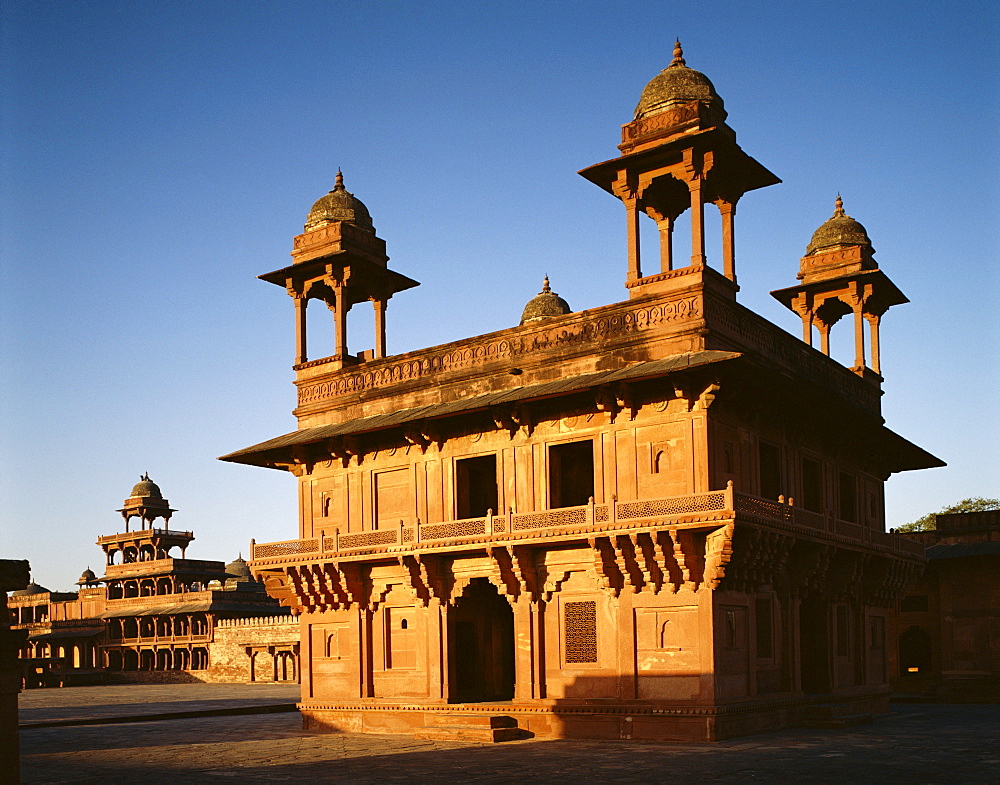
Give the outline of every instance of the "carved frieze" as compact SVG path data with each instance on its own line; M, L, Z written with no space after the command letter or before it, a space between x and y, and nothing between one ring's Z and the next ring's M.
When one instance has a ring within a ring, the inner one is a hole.
M416 379L523 357L553 349L576 345L604 344L608 339L677 322L702 318L701 298L690 296L646 306L618 308L614 313L594 319L577 321L565 326L540 330L528 335L510 336L440 352L429 351L415 357L396 362L380 363L376 369L341 373L334 380L301 385L298 391L298 402L300 406L349 394L389 386ZM312 365L323 363L317 359Z

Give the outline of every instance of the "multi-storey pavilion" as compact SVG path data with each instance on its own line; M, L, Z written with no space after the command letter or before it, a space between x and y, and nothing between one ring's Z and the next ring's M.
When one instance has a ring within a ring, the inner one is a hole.
M866 357L862 328L903 297L878 270L865 229L839 211L816 232L802 263L801 286L774 294L801 315L810 340L804 343L737 303L734 206L744 194L779 180L739 147L711 81L686 65L678 44L673 62L645 88L633 121L623 127L621 155L580 173L624 202L627 222L627 300L576 313L545 284L516 327L402 355L385 356L383 311L388 297L414 283L389 271L367 209L341 185L317 203L294 247L292 265L260 277L286 288L297 305L297 431L223 457L227 460L290 471L299 478L300 519L297 539L253 546L251 570L301 618L305 667L301 709L308 726L435 735L465 724L494 739L517 735L652 739L716 739L795 722L814 704L836 702L849 714L887 708L886 607L923 562L919 547L884 530L883 482L894 472L941 465L937 459L886 428L880 413L881 377ZM308 360L304 345L306 304L311 297L333 307L339 331L334 355ZM345 310L367 298L379 314L375 352L348 354ZM860 349L851 369L827 357L829 326L853 311ZM643 270L639 227L644 213L660 227L659 270ZM715 204L721 219L721 271L707 265L705 206ZM675 251L674 220L691 210L691 260ZM811 347L811 327L820 326L824 352Z
M195 539L192 532L155 527L157 517L167 523L173 512L158 486L145 474L132 490L120 511L125 521L125 531L97 538L106 559L105 575L99 578L89 567L78 580L79 593L51 592L35 583L13 594L9 602L12 625L28 632L21 658L28 661L29 682L80 680L99 671L208 671L215 627L220 619L275 615L275 603L251 577L246 563L240 557L232 562L186 559L187 546ZM143 527L129 532L131 517L141 519ZM294 659L295 653L290 647L280 655ZM287 669L295 673L295 662Z

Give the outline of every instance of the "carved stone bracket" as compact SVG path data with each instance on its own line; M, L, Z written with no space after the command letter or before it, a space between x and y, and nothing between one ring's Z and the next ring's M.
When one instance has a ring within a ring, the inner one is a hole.
M615 549L608 537L597 537L589 540L594 553L594 565L599 585L604 589L610 592L612 596L617 598L625 585L625 578L618 563Z
M532 434L535 424L530 411L526 405L513 406L509 405L502 405L491 408L491 415L497 427L508 432L511 439L521 430L527 437Z
M732 543L735 524L728 524L708 534L706 538L704 578L706 586L712 589L717 589L725 576L727 566L732 558L733 552Z

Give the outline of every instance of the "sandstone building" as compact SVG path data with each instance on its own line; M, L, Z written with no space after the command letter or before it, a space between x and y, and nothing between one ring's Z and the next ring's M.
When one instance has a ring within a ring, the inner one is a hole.
M307 726L502 739L516 736L712 740L797 722L815 704L854 714L888 708L886 610L924 561L919 545L884 531L883 483L894 472L940 465L940 461L885 427L880 413L879 326L886 309L907 300L879 268L867 232L840 203L808 244L795 285L772 293L802 319L802 341L737 303L735 207L744 194L780 181L738 146L721 99L706 76L688 67L678 44L673 62L647 85L615 156L580 173L625 205L627 300L575 313L548 285L525 307L520 326L392 357L386 351L386 302L417 283L392 269L367 208L347 190L339 173L334 190L316 202L293 246L291 264L259 277L284 288L295 304L298 430L222 457L226 460L293 472L298 479L300 518L295 539L252 546L251 571L300 618L304 674L301 709ZM306 315L310 303L333 313L336 345L314 357L306 351ZM353 354L348 350L347 311L368 302L375 311L374 349ZM847 368L829 357L829 331L843 316L854 330L856 358ZM715 268L706 257L707 211L719 214L722 256ZM660 229L651 266L639 245L644 214ZM673 232L677 217L690 210L690 254Z
M108 680L187 680L216 681L297 680L298 668L298 630L289 630L288 617L251 576L245 561L240 557L230 563L187 558L187 548L194 539L193 532L166 528L174 511L147 474L134 487L120 512L124 520L124 532L98 537L97 544L104 550L105 575L99 578L89 567L78 580L79 592L54 592L33 583L11 594L7 605L12 627L27 634L20 653L25 681L30 686L89 683ZM139 519L138 528L130 531L132 519ZM163 528L155 527L156 519L163 519Z
M904 533L905 537L925 547L927 567L918 580L906 590L890 617L893 646L891 651L893 686L898 692L923 694L950 700L975 701L1000 701L1000 510L936 515L936 530Z

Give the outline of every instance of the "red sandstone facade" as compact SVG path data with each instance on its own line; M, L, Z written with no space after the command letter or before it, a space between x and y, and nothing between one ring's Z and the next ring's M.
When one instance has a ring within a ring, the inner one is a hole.
M939 465L939 461L883 426L876 332L882 312L904 299L875 264L866 231L841 208L818 230L801 265L800 286L774 293L804 320L804 343L737 303L734 208L743 194L779 181L738 146L719 98L705 76L686 67L678 46L673 63L647 86L633 122L623 127L622 155L580 173L625 203L627 221L627 300L574 314L546 285L515 328L397 356L386 356L384 312L388 297L416 283L390 270L366 208L339 184L314 206L289 266L260 277L285 288L296 303L297 430L223 458L293 472L299 479L300 521L296 540L253 545L251 569L300 618L304 669L301 709L307 726L497 739L515 736L714 740L798 722L812 704L838 702L847 712L872 712L888 707L886 610L923 564L919 546L884 530L883 482L894 472ZM310 361L305 348L306 305L319 299L333 312L338 335L334 355ZM345 312L368 299L377 313L374 352L348 353ZM858 353L848 369L828 357L828 331L844 314L853 314ZM638 223L644 213L660 227L659 271L643 272ZM719 207L723 255L720 272L706 264L704 208ZM691 262L681 264L674 249L673 222L685 209L692 212ZM814 326L821 332L821 351L810 346Z

